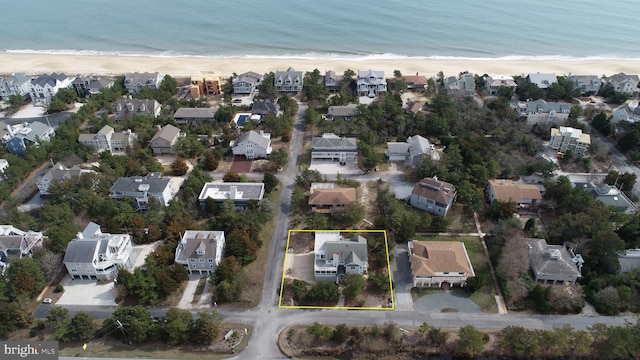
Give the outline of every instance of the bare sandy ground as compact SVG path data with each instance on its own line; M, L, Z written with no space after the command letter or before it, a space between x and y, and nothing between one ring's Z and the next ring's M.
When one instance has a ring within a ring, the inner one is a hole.
M611 75L618 72L637 74L640 68L640 60L456 60L419 60L415 59L391 60L383 60L273 59L170 57L64 55L32 54L20 54L0 53L0 73L23 72L29 74L38 74L55 71L76 74L114 75L132 71L156 71L177 76L185 76L198 75L204 72L213 72L228 76L234 73L253 71L262 73L286 69L290 66L299 71L311 71L317 68L322 72L330 69L340 73L349 68L355 71L368 69L383 70L390 77L396 69L406 75L418 73L429 76L434 75L441 71L446 75L456 75L463 71L467 71L480 74L501 75L516 75L534 72L554 72L558 75L574 74Z

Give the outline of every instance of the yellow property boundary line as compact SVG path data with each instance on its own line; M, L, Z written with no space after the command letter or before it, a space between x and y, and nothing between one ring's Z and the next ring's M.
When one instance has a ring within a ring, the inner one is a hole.
M395 310L395 303L392 276L390 266L388 240L386 230L290 230L288 232L287 241L283 266L282 275L278 305L279 308L288 309L317 309L352 310L367 310L390 311ZM332 232L345 233L349 232L356 233L382 233L384 238L386 253L387 266L391 303L391 307L358 307L336 306L288 306L282 304L282 299L284 288L287 259L289 252L289 247L291 234L295 232Z

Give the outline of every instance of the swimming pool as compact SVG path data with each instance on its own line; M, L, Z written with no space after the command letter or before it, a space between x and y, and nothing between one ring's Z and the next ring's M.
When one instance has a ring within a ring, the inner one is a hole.
M236 121L237 126L243 126L243 125L249 117L249 115L244 114L240 114L242 115L239 115Z

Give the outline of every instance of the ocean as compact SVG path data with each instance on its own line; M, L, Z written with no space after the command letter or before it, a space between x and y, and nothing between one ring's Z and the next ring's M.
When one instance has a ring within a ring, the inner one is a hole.
M640 59L637 15L640 11L640 1L566 0L562 1L512 0L418 0L356 1L334 0L314 1L294 0L85 0L4 0L0 7L0 52L31 53L218 57L327 59L354 58L389 59L417 58L432 59Z

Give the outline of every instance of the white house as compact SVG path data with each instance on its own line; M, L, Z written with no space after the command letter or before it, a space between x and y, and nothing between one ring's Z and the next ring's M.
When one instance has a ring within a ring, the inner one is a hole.
M90 147L94 148L97 152L110 151L110 152L125 151L127 147L132 146L137 135L129 130L119 133L115 133L114 129L109 125L105 125L97 134L80 134L78 140L81 143Z
M532 73L528 74L526 78L526 82L531 83L537 85L541 89L548 89L552 84L557 83L557 77L555 73L541 73Z
M236 140L230 143L233 155L244 155L247 159L266 158L272 151L270 133L258 132L252 130L243 134Z
M10 76L6 78L0 78L0 98L5 101L9 100L11 96L15 95L19 95L25 97L30 94L31 86L31 82L32 78L23 74L15 73Z
M207 199L211 199L218 206L222 206L226 200L231 200L234 204L236 210L247 210L250 201L260 202L264 196L264 183L247 183L225 182L210 182L204 184L198 199L201 206L206 207Z
M570 75L566 80L574 84L574 89L579 89L582 95L589 94L597 94L601 86L601 82L600 78L596 75Z
M72 82L76 77L70 77L62 73L59 74L55 73L48 75L41 75L31 80L30 95L34 106L44 106L48 105L51 99L60 89L70 87Z
M613 75L609 77L603 77L602 80L603 84L611 84L616 92L619 92L627 94L633 94L639 91L638 85L640 81L638 75L628 75L622 72Z
M0 225L0 274L4 274L12 259L30 257L34 251L42 248L44 236L42 232L28 231L23 231L11 225Z
M621 121L626 121L634 123L640 121L640 108L637 101L632 101L619 107L615 110L612 117L611 122L615 123L619 123Z
M545 284L550 280L554 285L558 282L564 282L575 283L581 276L581 267L584 262L581 256L569 252L565 246L561 245L548 245L545 239L541 239L530 238L526 240L531 266L536 282L541 281Z
M417 208L438 216L445 216L455 200L457 193L456 189L452 184L438 180L436 176L432 178L425 178L419 181L414 187L410 196L410 205Z
M330 281L338 283L345 275L352 274L362 275L367 273L368 264L367 241L363 236L356 235L351 238L344 238L338 231L315 231L314 250L314 270L315 280L320 281Z
M225 244L225 236L223 231L208 231L186 230L177 246L175 254L175 262L184 265L191 274L196 273L202 275L204 274L209 275L215 272L222 258Z
M258 84L262 81L264 75L254 72L250 71L239 75L234 79L232 83L233 87L233 94L250 94L254 92L257 88Z
M314 137L312 140L312 159L325 159L335 161L342 163L355 160L357 152L357 147L356 138L351 138L341 137L331 133L326 133L319 137Z
M368 70L366 71L358 71L357 78L357 84L356 91L358 96L367 96L371 98L379 97L377 95L383 94L387 92L387 84L386 80L384 76L384 71L378 71Z
M429 142L427 139L419 135L415 135L407 138L407 142L388 142L386 154L390 162L404 162L406 166L413 167L421 165L425 157L431 157L436 154L435 149Z
M75 239L71 240L68 244L63 262L73 280L111 280L116 277L120 268L129 269L133 268L133 262L130 258L132 247L132 242L129 234L116 234L102 233L98 224L90 222L81 233L78 233Z

